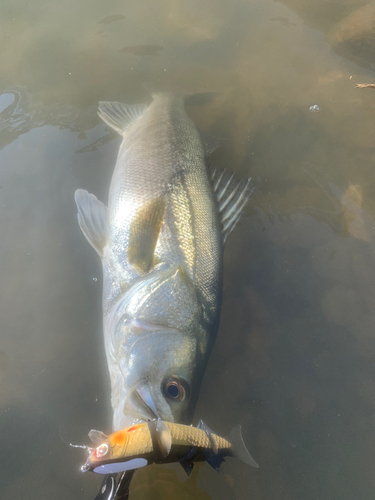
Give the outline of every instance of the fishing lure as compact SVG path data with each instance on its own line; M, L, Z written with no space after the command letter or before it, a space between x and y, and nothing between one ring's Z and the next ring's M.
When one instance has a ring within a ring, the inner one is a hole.
M225 457L236 457L254 467L259 467L248 451L243 441L240 424L234 428L227 439L216 435L202 420L196 427L155 420L135 424L108 436L98 430L91 430L88 435L96 446L95 448L85 447L89 452L89 456L86 462L81 468L82 472L91 471L101 474L112 474L140 468L154 463L158 464L179 462L189 476L195 462L206 461L218 471Z

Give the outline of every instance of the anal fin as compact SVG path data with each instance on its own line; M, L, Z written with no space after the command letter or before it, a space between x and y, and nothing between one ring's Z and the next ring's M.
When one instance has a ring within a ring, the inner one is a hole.
M179 460L181 461L179 462L185 471L188 476L190 476L192 472L194 465L195 464L191 461L184 459L183 460Z
M88 193L86 190L78 189L75 193L75 201L77 206L78 212L77 216L79 225L84 235L94 249L95 249L99 256L102 256L104 246L105 246L107 238L107 207L92 194Z
M220 467L223 461L224 462L225 461L224 457L219 455L217 456L212 456L212 455L206 458L207 463L213 467L216 471L220 473L221 472Z

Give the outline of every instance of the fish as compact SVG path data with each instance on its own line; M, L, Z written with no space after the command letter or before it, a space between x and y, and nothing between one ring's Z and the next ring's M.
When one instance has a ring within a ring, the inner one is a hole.
M129 105L116 102L100 102L98 114L108 126L118 132L122 139L110 186L107 207L93 195L82 189L75 191L79 225L84 235L101 259L103 271L103 320L104 342L111 382L111 402L113 410L113 431L121 430L136 420L158 419L190 425L204 371L218 330L222 296L223 254L225 241L236 225L252 190L250 179L237 181L225 171L212 171L208 165L209 155L219 146L219 141L209 136L203 137L186 112L185 103L192 104L191 98L169 93L156 94L149 105Z
M138 469L154 463L162 464L179 462L189 477L195 463L206 461L219 472L221 463L228 457L236 457L254 467L258 467L258 465L247 450L242 437L240 424L234 428L227 439L216 435L201 419L197 427L155 420L136 424L106 436L101 431L91 430L89 434L90 439L96 444L96 448L88 448L89 454L87 461L81 468L82 472L91 471L100 474L111 474Z

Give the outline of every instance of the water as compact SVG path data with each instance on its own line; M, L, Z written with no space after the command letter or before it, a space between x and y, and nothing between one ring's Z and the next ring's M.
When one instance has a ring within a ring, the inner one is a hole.
M72 2L0 1L1 48L0 221L1 288L0 293L0 479L1 499L94 499L100 484L98 476L78 473L86 452L68 447L64 441L83 443L90 428L110 431L109 381L104 358L100 309L102 280L99 259L79 231L73 195L76 188L85 188L106 203L111 174L120 140L95 115L98 100L141 102L149 97L147 89L220 93L212 103L191 113L200 128L229 141L212 156L214 166L234 170L238 176L253 176L258 186L240 223L226 244L223 314L218 337L205 377L195 414L221 435L242 422L245 440L261 468L254 470L236 460L227 461L220 476L206 464L198 467L188 481L179 466L155 467L139 472L133 484L132 499L167 499L367 500L373 496L375 447L375 337L375 196L375 90L354 88L356 83L375 83L371 54L355 46L337 44L335 28L365 3L355 0L310 3L306 0L218 1L147 0Z

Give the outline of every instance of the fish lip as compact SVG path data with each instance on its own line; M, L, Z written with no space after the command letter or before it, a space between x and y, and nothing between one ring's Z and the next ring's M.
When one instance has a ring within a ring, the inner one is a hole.
M126 399L124 404L123 411L124 415L134 417L138 420L151 420L160 419L160 416L153 401L150 391L149 387L146 381L140 381L137 385L130 393Z

